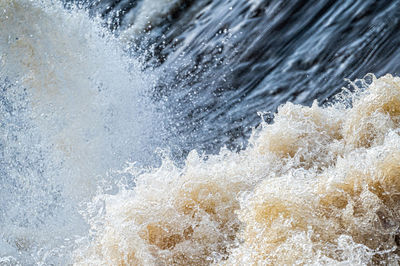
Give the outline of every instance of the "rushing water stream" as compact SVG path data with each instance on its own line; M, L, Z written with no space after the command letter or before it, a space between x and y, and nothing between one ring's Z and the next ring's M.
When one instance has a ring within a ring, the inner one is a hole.
M399 72L399 36L400 5L398 1L267 1L256 0L212 1L180 0L100 0L94 1L0 0L0 265L205 265L360 264L398 264L400 238L400 79L394 76Z

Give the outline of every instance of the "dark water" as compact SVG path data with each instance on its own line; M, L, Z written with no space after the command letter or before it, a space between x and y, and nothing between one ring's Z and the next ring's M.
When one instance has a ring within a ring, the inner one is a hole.
M398 63L400 38L399 33L400 3L396 1L235 1L182 1L148 31L131 37L136 45L136 52L151 51L146 58L148 67L155 67L160 73L153 99L162 103L168 116L171 145L178 145L177 152L183 148L185 152L195 148L199 150L214 151L223 145L236 146L245 141L251 130L261 121L257 112L275 111L279 105L288 101L309 105L316 99L323 104L349 83L344 80L361 78L368 73L374 73L378 76L387 73L398 74L400 67ZM139 15L141 1L117 1L103 0L84 2L93 14L100 15L117 35L130 26L131 18Z

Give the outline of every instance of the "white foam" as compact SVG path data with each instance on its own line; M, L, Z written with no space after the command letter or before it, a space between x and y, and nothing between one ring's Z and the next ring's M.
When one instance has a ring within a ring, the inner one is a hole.
M0 0L0 77L2 89L7 88L1 96L1 128L4 156L0 191L2 191L0 206L8 206L0 212L0 234L5 243L0 243L0 257L17 259L21 264L47 263L66 264L77 236L87 233L87 225L78 212L80 203L91 199L101 182L114 177L111 170L120 168L128 159L146 164L153 159L153 147L158 146L161 127L145 94L152 84L151 74L142 72L139 64L125 55L118 42L95 21L82 11L74 9L68 11L62 8L61 3L52 1L14 0Z

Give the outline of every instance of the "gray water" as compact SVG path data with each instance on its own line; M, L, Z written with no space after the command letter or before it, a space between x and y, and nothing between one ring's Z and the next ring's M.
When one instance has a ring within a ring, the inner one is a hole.
M232 148L240 146L248 137L251 129L262 121L256 112L274 112L279 105L288 101L309 105L315 100L322 104L328 101L344 87L352 88L345 79L353 80L364 77L368 72L380 76L387 73L398 74L400 69L398 62L400 5L398 1L235 1L179 1L155 23L150 23L151 27L142 34L127 33L135 45L134 52L141 54L146 51L146 65L157 70L159 77L154 94L155 101L160 101L171 117L167 120L171 129L172 144L179 143L177 151L197 149L204 151L217 151L221 146L228 145ZM118 35L125 31L140 17L140 7L147 1L116 1L104 0L85 2L91 13L99 15L104 19L106 25Z

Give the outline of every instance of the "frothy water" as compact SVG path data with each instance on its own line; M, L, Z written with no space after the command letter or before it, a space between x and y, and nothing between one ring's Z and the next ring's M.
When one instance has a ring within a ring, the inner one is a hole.
M359 265L384 263L395 265L399 259L400 231L400 181L400 78L389 75L378 78L371 74L353 83L353 92L343 91L330 105L320 106L316 101L311 107L287 103L279 108L271 124L263 123L253 131L247 148L237 153L224 148L215 155L200 155L195 151L190 152L182 166L163 154L160 167L156 157L166 152L164 137L168 128L163 123L163 115L150 99L156 71L144 70L139 62L125 54L123 44L103 28L98 21L77 8L66 10L52 1L0 0L0 120L0 264L11 265L19 264L132 265L219 265L346 264ZM150 1L143 1L141 14L132 30L158 24L157 19L179 5L180 1L161 1L157 9L151 9ZM164 152L155 152L159 146Z
M2 14L0 18L1 96L2 167L1 172L1 239L0 255L24 263L61 263L70 256L70 248L61 246L75 245L73 240L87 230L86 223L78 212L80 203L91 199L100 185L110 179L117 183L114 171L119 169L128 161L135 161L142 165L152 164L156 160L151 147L160 146L161 128L152 106L145 96L152 83L152 76L140 70L140 65L124 54L118 42L85 13L74 9L66 12L59 3L49 1L17 1L1 0L0 7Z
M114 196L104 195L96 198L95 204L104 203L105 213L98 219L92 220L92 228L96 232L93 241L86 250L77 251L77 265L95 264L100 265L198 265L215 264L234 265L331 264L358 265L387 263L395 265L399 257L399 223L400 207L399 203L400 145L399 124L400 120L400 78L387 75L378 79L371 75L356 83L362 86L353 93L343 93L337 97L338 103L320 108L316 103L309 107L288 103L279 108L272 125L263 124L254 134L247 149L239 153L224 151L217 155L204 158L193 152L189 155L183 168L178 168L165 158L162 167L138 176L136 186L133 190L123 190Z

